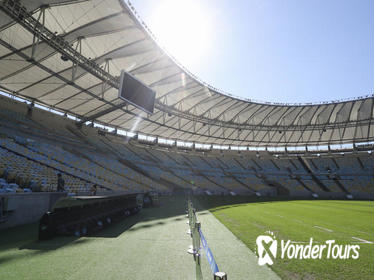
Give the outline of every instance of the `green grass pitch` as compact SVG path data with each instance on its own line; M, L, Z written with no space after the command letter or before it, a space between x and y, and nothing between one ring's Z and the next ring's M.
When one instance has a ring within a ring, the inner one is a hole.
M215 216L254 252L256 248L256 239L258 235L264 234L268 230L273 231L278 241L281 239L307 243L311 237L317 242L324 242L332 239L341 244L360 244L359 258L355 260L351 258L343 260L325 259L309 260L301 259L282 259L276 258L274 264L270 267L283 279L374 279L374 201L299 201L280 201L247 203L222 206L210 209ZM371 243L364 243L364 241L371 241ZM280 250L278 244L278 258Z
M41 242L37 241L37 224L26 225L11 229L0 231L0 279L72 279L88 279L92 280L111 279L175 279L192 280L196 278L193 258L185 252L192 241L186 233L185 198L171 198L164 201L161 207L145 209L140 213L103 230L89 236L78 238L70 236L56 238ZM283 279L374 279L374 243L359 243L354 237L374 242L374 202L366 201L277 201L261 202L257 200L250 203L246 197L201 197L195 206L203 206L201 210L208 209L230 230L254 252L256 238L268 230L273 231L278 239L307 242L311 236L317 242L333 239L340 244L360 244L359 260L281 260L277 258L271 268ZM255 256L232 235L224 234L224 226L205 211L197 213L206 237L220 268L227 272L230 279L238 280L251 279L269 279L263 268L258 266ZM203 255L202 259L204 279L211 279L209 267ZM250 274L249 278L241 277Z

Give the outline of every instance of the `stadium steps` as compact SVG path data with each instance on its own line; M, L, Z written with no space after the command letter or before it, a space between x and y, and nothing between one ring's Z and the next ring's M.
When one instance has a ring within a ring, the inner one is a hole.
M313 193L318 193L320 190L320 188L315 181L310 178L306 178L306 177L310 177L309 174L308 176L304 176L301 178L302 182L306 185L311 189Z
M134 171L143 175L143 176L150 177L150 174L144 170L139 167L135 164L129 161L119 157L118 158L117 160L122 164L126 166Z
M193 187L194 187L189 181L184 179L184 178L178 176L177 174L173 173L171 168L160 165L161 166L154 166L148 165L148 167L151 167L151 172L152 176L159 177L165 179L170 182L179 189L185 189L189 190ZM143 168L146 168L145 164ZM154 173L157 172L156 174Z
M48 130L46 127L39 123L35 121L31 118L25 114L11 110L3 108L0 110L0 114L1 118L6 119L9 121L14 122L19 125L22 124L32 128L32 129L43 130Z
M186 157L184 156L183 155L183 159L186 159L186 161L184 161L185 166L187 166L189 170L193 173L194 173L198 176L201 177L212 184L218 189L216 190L222 189L226 191L226 192L230 192L232 190L230 190L218 183L213 180L199 170L196 170L192 167L196 165Z
M317 166L314 161L315 159L310 158L308 162L308 159L304 159L304 162L308 163L308 167L311 170L316 169L314 170L319 170L318 164ZM313 167L312 169L310 166L310 164L312 165ZM309 163L310 161L310 163L309 165Z
M176 177L184 182L189 186L191 187L195 187L195 185L191 184L191 182L185 178L181 176L180 177L177 173L173 172L170 168L170 170L166 170ZM162 169L165 170L165 168Z
M241 186L245 188L254 193L256 192L250 187L239 180L231 173L230 172L226 172L221 166L220 168L222 173L236 182Z
M340 189L347 194L349 193L347 190L337 177L333 178L333 180Z
M222 167L226 169L227 169L231 168L226 164L219 158L217 158L217 160L221 165L222 166L218 166L222 169Z
M200 171L201 170L196 170L193 168L194 164L186 157L182 157L188 160L188 163L186 160L185 164L192 172L197 174L199 176L203 178L209 182L211 183L218 188L222 189L228 192L232 191L231 190L225 187L219 183L215 181L205 174Z
M229 192L230 190L231 192L231 190L225 187L219 183L212 179L208 176L200 172L198 172L198 175L204 178L205 179L218 187L223 189Z
M299 156L298 159L301 164L304 168L310 175L313 181L317 184L320 189L326 192L330 192L330 191L314 174L314 173L309 165L309 164L306 159L303 158Z
M80 127L82 128L73 127L70 125L66 125L66 129L70 132L74 134L76 136L84 143L91 147L93 147L97 149L103 153L112 152L112 148L103 141L99 138L98 141L93 140L96 139L89 134L93 132L94 131L86 132L85 130L90 128L84 127Z
M212 168L214 168L214 167L209 161L202 157L199 157L201 161L205 162L204 163Z
M293 173L291 168L289 167L286 168L286 169L288 172L289 180L293 180L297 182L301 187L302 188L310 192L312 192L312 190L307 186L302 181L299 176L298 176ZM288 161L291 162L293 161Z
M78 141L81 139L68 137L64 135L54 132L53 134L48 131L36 129L30 129L28 126L18 125L0 118L0 130L10 138L11 138L15 135L20 135L25 138L33 138L38 141L44 140L50 141L54 143L57 141L66 144L71 145L78 146L82 147L82 143Z
M270 161L276 168L276 169L280 171L281 170L279 166L271 159Z
M299 170L299 169L295 163L294 164L294 160L288 159L288 160L295 169L295 170Z
M245 184L242 182L235 176L230 173L229 174L228 176L236 182L242 186L246 188L252 192L255 193L256 191L251 188L251 187L246 184Z
M159 163L163 162L149 151L151 150L145 149L144 148L145 153L147 153L149 157L153 159L155 162Z
M152 148L145 150L149 155L150 156L159 164L163 164L164 162L163 163L163 158L160 158L158 151Z
M123 160L124 159L118 157L118 155L119 151L114 148L108 143L107 144L105 140L106 140L111 143L111 140L104 136L104 141L103 139L99 139L100 143L100 145L95 141L88 141L101 152L105 154L106 153L112 154L121 163L128 167L135 172L142 175L155 182L158 183L157 180L155 180L147 173L140 169L137 170L142 172L138 172L129 166L130 163L126 160L127 164L123 162L122 163L119 159ZM137 183L138 184L142 185L146 188L153 188L150 186L145 185L143 184L145 183L137 181L120 174L119 175ZM100 164L96 162L95 163L102 167L106 169L105 167L104 167ZM111 171L117 174L119 173L112 171L114 170L109 170ZM101 146L102 143L105 147ZM160 185L164 186L163 184ZM92 161L92 159L89 160Z
M117 153L111 146L106 143L102 139L98 139L94 140L97 136L93 136L83 130L89 128L84 127L84 129L83 128L83 127L79 129L73 127L67 124L66 128L76 136L85 144L89 146L91 148L99 151L104 154L107 153L117 154Z
M66 125L66 129L73 134L79 139L86 144L90 146L92 146L90 142L86 139L86 134L84 134L82 130L78 130L77 128L73 128L72 126L68 125Z
M337 169L338 171L340 168L340 167L336 160L333 158L331 158L332 162L333 162Z
M311 192L314 192L307 186L306 185L299 177L298 177L297 177L294 179L307 190Z
M84 158L84 159L88 161L92 161L92 159L88 157L88 156L83 153L76 150L76 149L64 146L63 145L62 149L67 151L69 153L76 155L78 157ZM96 161L95 163L97 164Z
M192 166L195 166L195 163L190 159L189 158L189 157L182 154L181 156L182 156L184 160L184 164L187 165L192 169Z
M276 188L277 192L277 195L288 195L290 194L290 190L277 181L266 179L268 178L264 178L263 181L266 185L272 188Z
M142 175L147 178L169 189L173 189L181 186L177 186L173 183L163 178L157 178L153 176L143 169L135 164L123 158L127 156L124 154L118 150L116 150L111 146L103 141L108 147L112 153L116 157L118 161L124 165L132 170L132 171ZM138 157L138 158L143 159L145 159L139 155L139 154L134 151L134 149L130 149L130 147L126 146L127 151L130 151ZM104 138L108 141L111 142L111 140L106 137ZM155 160L154 156L152 161L150 162L155 161ZM120 157L118 157L118 154L120 154Z
M144 153L139 153L139 151L137 151L137 147L132 145L130 143L126 145L122 145L129 151L134 154L139 158L146 162L150 162L159 163L159 160L155 160L153 156L152 158L149 154L147 155Z
M167 161L169 165L173 166L177 166L181 165L177 160L177 159L169 155L169 153L167 152L157 150L153 150L152 153L153 154L156 156L156 153L158 153L160 154L159 159L163 164L164 165L165 165Z
M144 176L170 189L181 188L183 187L177 185L176 184L169 181L164 178L157 178L153 176L149 173L141 168L135 164L129 161L122 158L118 158L118 161L124 165L131 169L135 172L139 173Z
M263 170L262 166L261 165L257 163L255 159L251 159L251 160L255 165L256 166L260 169L258 170Z
M69 171L59 169L54 166L53 166L37 160L31 157L20 153L7 147L8 146L1 145L2 148L14 154L29 160L33 162L35 162L41 165L46 166L61 173L66 174L73 177L81 180L90 184L95 184L100 187L104 189L108 189L107 187L102 185L95 182L88 181L88 180L71 172L67 172Z
M360 159L361 158L356 157L358 158L356 158L362 170L365 170L365 166L364 165Z
M246 170L248 169L244 167L240 161L239 162L236 158L232 159L244 170Z
M143 185L142 183L137 181L116 171L112 169L108 168L101 163L93 159L78 151L71 149L67 149L65 146L64 148L65 150L78 156L84 158L88 161L93 163L101 167L106 170L111 172L125 179L138 184Z
M181 164L178 160L178 158L173 158L175 157L171 156L167 153L164 154L167 156L170 160L171 158L171 161L178 165L182 165ZM179 157L179 154L178 155Z

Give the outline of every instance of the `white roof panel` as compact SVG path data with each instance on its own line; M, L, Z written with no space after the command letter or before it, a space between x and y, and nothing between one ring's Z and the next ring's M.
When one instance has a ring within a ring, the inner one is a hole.
M34 35L34 28L25 28L27 21L15 22L12 18L10 12L0 12L0 89L19 95L41 103L53 105L58 109L67 111L84 120L93 119L106 125L127 129L138 130L142 133L188 141L197 141L218 144L231 143L258 146L296 145L338 143L368 140L373 140L374 129L369 129L374 118L373 103L373 95L346 101L317 104L277 104L256 102L229 95L205 83L192 74L159 46L151 33L134 12L133 8L122 0L93 0L89 1L71 0L22 0L25 9L33 15L34 20L38 20L42 5L49 5L45 11L45 29L53 33L63 40L84 57L92 59L87 65L97 64L116 80L122 70L128 71L156 91L156 106L154 115L149 115L118 99L117 89L109 86L104 78L92 66L82 65L73 69L73 61L62 61L68 48L58 49L55 39L43 41L35 45L33 61L31 57ZM138 114L143 118L139 122Z

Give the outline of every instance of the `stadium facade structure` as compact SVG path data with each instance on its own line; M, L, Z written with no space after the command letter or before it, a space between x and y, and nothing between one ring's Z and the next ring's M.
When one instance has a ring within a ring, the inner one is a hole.
M374 198L373 155L367 151L348 151L336 153L289 153L278 157L268 152L221 150L208 151L175 147L169 147L146 143L105 131L100 128L88 126L76 127L75 121L38 108L34 109L31 117L27 115L28 105L5 97L0 97L0 177L7 173L6 180L10 183L14 182L23 187L34 186L43 190L56 190L56 173L63 173L68 190L80 193L89 190L93 183L104 189L131 193L138 192L156 191L162 193L169 193L177 189L191 190L197 194L234 194L272 196L278 195L308 197L344 198L351 195L355 198Z
M72 166L71 160L58 155L50 162L39 162L44 166L70 174L73 180L99 184L103 186L111 185L111 189L126 185L139 189L148 188L155 184L154 189L164 190L172 185L213 192L258 193L270 194L273 189L279 194L292 190L291 194L335 193L346 195L366 196L373 191L373 171L371 150L374 142L374 96L368 96L345 100L315 104L278 104L242 99L222 92L198 79L159 46L156 39L137 15L131 4L120 0L41 0L29 1L1 0L0 5L0 90L11 96L60 115L48 124L67 133L79 146L89 142L89 134L95 143L86 144L104 151L116 146L115 137L135 134L138 140L122 149L130 149L121 158L132 157L133 164L127 161L121 162L143 179L135 179L129 175L127 183L118 173L117 160L112 170L91 162L101 174L89 174L79 166ZM118 98L119 73L123 68L156 91L155 114L149 115ZM18 116L28 110L19 104L5 115L13 123L21 123L45 132L51 130L42 124L53 118L49 115L39 120L33 115L32 125ZM22 155L22 148L14 144L14 139L6 138L2 143L4 157L10 158L7 153ZM91 124L105 129L97 129L102 134L108 133L104 140L92 135ZM44 152L27 148L32 160ZM145 178L151 180L148 185L135 185ZM69 168L58 165L67 160ZM15 128L4 129L6 135ZM106 175L118 174L109 180ZM179 168L173 171L168 170L175 165ZM74 128L68 125L74 119ZM112 142L104 143L109 136ZM2 98L3 105L9 103Z
M366 142L374 139L373 96L344 101L316 104L277 104L256 102L242 99L223 93L199 80L180 65L159 46L146 26L137 16L131 5L121 0L98 0L86 1L58 0L12 1L1 1L0 10L0 76L2 90L74 115L84 122L94 121L111 127L190 142L197 142L224 145L257 146L281 146L322 145ZM117 97L118 77L122 68L128 71L157 92L156 109L154 115L148 115L130 105L125 104Z

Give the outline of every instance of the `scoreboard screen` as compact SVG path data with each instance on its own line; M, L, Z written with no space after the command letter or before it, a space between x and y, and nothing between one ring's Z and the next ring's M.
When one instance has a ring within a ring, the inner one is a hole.
M120 98L140 109L152 115L154 111L155 93L156 92L144 84L136 78L122 69L120 79L119 98Z

